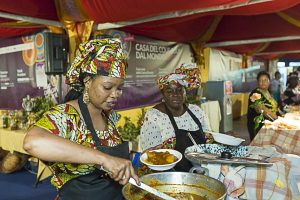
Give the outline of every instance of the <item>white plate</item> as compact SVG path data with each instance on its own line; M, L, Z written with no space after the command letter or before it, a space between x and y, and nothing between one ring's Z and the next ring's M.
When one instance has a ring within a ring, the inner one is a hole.
M222 144L233 146L237 146L241 144L241 143L245 141L244 139L239 138L224 134L220 133L210 132L212 135L215 141Z
M168 170L174 167L182 158L182 154L179 152L175 150L171 149L160 149L156 150L152 150L152 151L159 152L164 152L169 151L169 153L174 155L177 159L178 160L170 164L162 165L156 165L150 164L144 161L147 159L147 154L146 152L141 155L140 157L140 161L144 164L146 165L151 169L159 171L163 171Z

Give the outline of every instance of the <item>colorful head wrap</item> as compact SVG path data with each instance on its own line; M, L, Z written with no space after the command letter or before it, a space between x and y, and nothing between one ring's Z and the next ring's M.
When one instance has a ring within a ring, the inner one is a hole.
M101 75L110 77L125 78L127 64L124 51L120 40L115 38L110 38L108 39L96 39L88 41L79 45L79 48L76 54L76 56L71 66L66 75L66 84L70 85L74 89L78 91L83 91L84 86L82 78L84 74L93 75Z
M157 82L159 89L163 89L166 86L172 84L177 84L181 85L187 89L188 90L190 90L195 89L200 87L201 80L200 77L199 69L192 64L182 64L181 66L175 69L175 73L168 74L158 79Z

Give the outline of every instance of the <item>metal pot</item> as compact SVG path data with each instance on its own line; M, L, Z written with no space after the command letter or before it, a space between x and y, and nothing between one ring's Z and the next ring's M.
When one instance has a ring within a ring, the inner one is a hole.
M226 189L224 184L217 180L210 177L204 175L191 173L181 172L164 172L160 173L155 173L146 175L141 177L141 181L161 191L169 194L180 193L192 194L197 195L201 197L206 200L221 200L225 199L226 193ZM126 184L123 188L122 192L125 199L130 200L143 200L146 194L147 196L147 192L140 189L138 189L134 186L130 184Z

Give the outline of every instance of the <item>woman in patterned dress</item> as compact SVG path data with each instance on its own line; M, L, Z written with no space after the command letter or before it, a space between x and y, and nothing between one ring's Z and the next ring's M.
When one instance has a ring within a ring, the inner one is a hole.
M49 162L49 165L53 172L53 176L51 182L59 191L58 199L107 199L116 200L123 199L121 191L121 186L127 183L131 176L138 182L138 178L133 169L129 156L128 144L122 141L119 135L115 124L118 119L118 115L112 110L118 99L122 93L122 88L124 81L127 64L121 43L118 39L97 39L86 42L80 45L73 63L67 73L66 78L66 83L70 85L71 89L66 98L66 103L51 108L28 132L24 141L24 149L32 155L42 160ZM105 169L106 173L98 168Z
M204 131L210 131L211 130L208 118L198 105L188 104L185 101L185 97L186 89L192 89L200 87L200 80L198 77L198 69L193 67L192 65L184 64L176 69L175 72L162 77L157 82L163 97L162 102L156 105L151 109L147 111L143 124L141 128L141 133L140 137L141 147L143 151L152 149L165 148L169 148L177 150L183 154L186 148L193 145L187 134L189 132L197 143L201 144L206 142L206 139ZM180 171L188 171L192 166L190 162L184 158L176 165L175 170Z
M262 71L257 74L257 81L258 87L256 88L250 93L248 101L247 125L247 126L249 134L251 140L253 140L258 131L260 130L264 123L265 118L273 121L274 120L278 118L277 114L279 115L278 111L279 112L277 103L275 99L273 98L268 89L269 89L270 81L270 74L264 71Z

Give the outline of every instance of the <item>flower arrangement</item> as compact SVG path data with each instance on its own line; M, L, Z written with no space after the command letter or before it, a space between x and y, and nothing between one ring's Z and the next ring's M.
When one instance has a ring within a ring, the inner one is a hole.
M262 95L259 93L253 93L250 97L250 101L253 103L248 107L250 107L256 110L261 106L271 106L271 105L265 102L266 101L262 99ZM261 109L260 111L260 115L256 116L254 119L255 127L254 125L255 131L265 119L264 115L263 114L264 110Z

